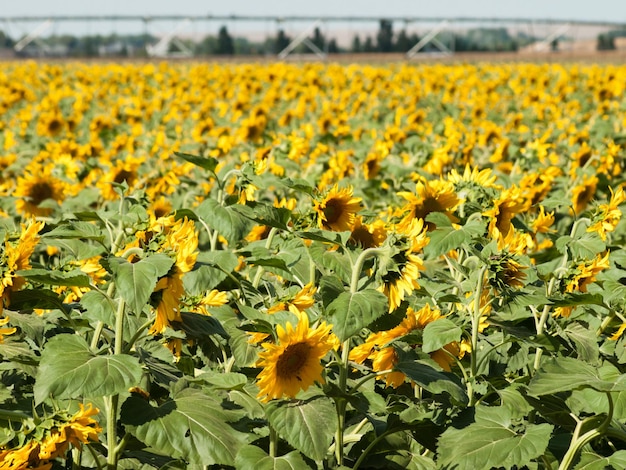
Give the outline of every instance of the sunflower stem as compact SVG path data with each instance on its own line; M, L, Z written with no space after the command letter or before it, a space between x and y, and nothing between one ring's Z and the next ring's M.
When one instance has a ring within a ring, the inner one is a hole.
M388 250L385 248L368 248L360 253L355 262L353 266L350 285L350 292L355 294L358 290L358 283L362 269L363 269L363 265L368 258L378 255L379 253L383 253Z
M269 456L273 458L277 457L277 451L278 435L276 431L272 425L270 423L269 428Z
M335 443L335 455L338 467L339 466L343 465L344 453L344 438L345 416L347 404L346 398L341 396L336 399L336 405L338 421ZM345 394L347 391L348 365L350 349L350 340L349 338L342 343L342 352L339 379L339 388L341 392Z
M559 268L556 269L556 276L551 278L545 294L549 297L552 293L556 282L562 275L563 268L565 268L569 260L567 249L565 249ZM537 324L537 335L542 335L552 307L547 303L543 309L541 316ZM533 366L533 370L535 371L539 368L541 359L543 353L543 349L539 347L535 353L535 358ZM578 219L573 224L570 232L570 236L573 237L577 230L578 226L582 219Z
M470 363L470 376L467 384L469 399L470 397L470 406L475 405L473 389L473 385L477 375L477 367L478 363L477 359L478 343L478 337L481 313L481 299L483 290L485 274L488 267L486 264L481 267L479 274L475 293L473 314L471 316L471 323L472 329Z
M117 470L117 455L116 451L117 443L117 411L119 399L119 395L112 395L106 400L107 410L107 470Z

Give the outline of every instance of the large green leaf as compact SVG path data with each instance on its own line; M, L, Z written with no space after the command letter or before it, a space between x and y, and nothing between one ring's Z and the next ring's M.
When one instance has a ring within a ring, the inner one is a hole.
M461 229L456 229L452 227L439 227L432 231L428 235L430 240L428 245L424 249L425 255L435 257L439 256L448 252L453 249L457 248L468 240L468 234Z
M137 359L127 355L106 355L98 356L92 352L84 339L78 335L62 334L54 337L47 342L43 351L34 389L35 402L38 404L50 396L56 399L105 396L124 392L139 383L142 373L142 369Z
M270 424L282 438L286 440L290 445L312 459L319 461L325 458L337 427L337 417L334 402L325 396L314 396L304 400L272 401L266 406L266 413Z
M156 285L158 278L167 274L174 261L166 255L162 254L156 254L147 257L135 263L131 263L122 258L113 257L109 260L109 264L113 273L113 278L120 295L129 306L133 312L140 313L148 301Z
M334 301L330 303L327 309L328 321L333 324L333 331L342 342L356 334L362 329L387 312L387 299L385 295L380 292L373 289L367 289L356 293L346 292L341 293Z
M218 232L227 239L228 243L233 246L237 244L247 233L248 225L248 219L244 218L238 211L229 206L223 206L213 199L206 199L197 207L196 212L199 217L210 227Z
M17 271L16 274L25 278L32 282L36 282L48 285L61 286L67 286L88 287L90 284L90 277L82 271L77 269L69 272L59 271L54 271L43 269L29 269Z
M581 457L579 462L574 469L577 470L598 470L613 469L626 468L626 450L619 450L608 457L596 454L596 453L590 450L586 450L581 453Z
M306 468L310 468L299 453L296 450L282 456L276 457L271 457L260 448L252 445L246 445L241 448L235 460L235 468L245 470L253 468L256 470L298 470Z
M427 353L435 351L452 342L459 341L462 333L461 329L450 320L446 318L443 318L426 325L423 332L423 343L422 350Z
M459 429L452 427L448 428L439 439L437 463L439 467L453 468L457 470L476 470L498 468L521 468L529 464L544 453L549 442L553 428L551 424L527 425L522 429L512 425L508 411L501 407L490 408L486 407L477 407L476 412L476 422L466 427Z
M528 388L528 394L536 396L547 395L587 387L606 392L626 390L626 374L620 374L618 370L606 363L602 371L582 361L567 357L559 357L550 360L546 360L530 382Z
M174 458L183 458L192 464L217 465L233 465L239 449L245 442L247 436L235 430L227 423L236 421L241 417L239 413L224 408L220 400L220 395L213 390L210 395L196 389L185 389L157 408L140 398L132 396L126 400L122 408L122 421L127 429L143 443L164 454Z
M440 371L428 364L419 360L414 353L406 353L398 350L399 359L396 364L395 368L406 375L410 379L425 389L435 394L442 393L447 393L455 400L460 403L468 403L468 398L464 388L456 375Z

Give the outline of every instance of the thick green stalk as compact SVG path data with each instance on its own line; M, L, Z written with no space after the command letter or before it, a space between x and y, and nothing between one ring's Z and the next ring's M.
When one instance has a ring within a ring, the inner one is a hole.
M611 422L614 410L614 403L610 392L606 392L609 405L609 409L606 417L602 423L597 427L581 435L579 435L585 420L579 421L574 432L570 445L557 470L567 470L572 468L575 460L582 448L591 441L607 433L607 431Z
M470 406L475 404L473 389L473 382L477 375L477 369L478 338L481 314L481 300L484 284L484 279L487 269L487 265L483 265L479 272L475 294L473 311L471 317L471 327L472 325L471 340L470 369L469 381L467 383L468 395L470 399Z

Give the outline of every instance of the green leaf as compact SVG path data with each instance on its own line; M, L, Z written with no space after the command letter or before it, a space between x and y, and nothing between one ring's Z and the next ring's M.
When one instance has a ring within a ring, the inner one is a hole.
M50 396L56 399L106 396L126 392L129 388L138 384L141 378L142 369L136 357L125 355L113 355L97 356L92 352L84 339L76 335L62 334L54 337L48 341L42 353L41 361L34 388L35 404L40 403Z
M248 231L248 222L242 215L230 206L223 206L213 199L206 199L197 207L196 212L199 217L210 227L215 230L227 239L228 243L233 246L242 240Z
M78 239L83 240L88 239L103 242L105 237L101 228L97 225L87 222L77 221L75 222L71 222L58 226L52 230L42 235L42 241L47 242L46 238L69 239Z
M278 208L268 204L256 203L251 203L251 205L236 205L232 206L235 211L261 225L278 228L284 230L289 230L288 223L291 216L291 211L286 208Z
M306 456L318 461L323 460L326 456L337 426L337 416L334 402L325 396L314 396L304 400L274 401L267 404L266 413L270 424L282 438L286 440L290 445L301 452Z
M127 429L143 443L164 454L174 458L182 458L193 464L214 465L233 465L239 449L246 440L246 435L235 430L227 423L237 421L241 416L236 412L224 408L220 400L220 395L214 391L210 395L196 389L185 389L157 408L140 398L131 396L127 399L122 407L122 421Z
M256 470L298 470L306 468L310 468L297 450L281 456L277 457L271 457L258 447L251 445L246 445L241 448L235 460L235 468L245 470L253 468Z
M181 152L174 152L175 155L181 158L206 170L214 173L216 168L218 164L218 160L212 157L203 157L185 153Z
M586 362L594 363L599 359L599 347L597 341L597 336L593 330L578 323L570 323L565 329L563 333L572 341L575 343L577 352L580 359Z
M606 392L626 390L626 375L621 374L611 366L605 365L601 377L599 369L577 359L566 357L560 357L546 360L530 382L528 388L528 394L536 396L547 395L587 387Z
M80 304L86 309L87 316L91 319L102 322L107 325L113 325L115 322L115 315L117 307L116 302L101 291L92 290L85 293L80 300Z
M554 426L547 424L529 424L523 430L519 430L511 425L510 419L506 410L500 407L493 408L479 407L476 412L476 422L460 429L450 427L439 438L437 468L448 467L457 470L471 470L493 468L523 468L545 452Z
M22 310L43 309L59 309L63 310L65 306L61 297L56 293L50 290L40 289L25 289L11 293L11 300L9 308L18 311Z
M460 340L462 332L460 328L450 320L446 318L441 318L426 325L423 331L423 343L422 350L427 353L435 351L452 342Z
M449 252L451 250L457 248L467 241L468 237L467 233L461 229L456 229L452 227L439 227L433 231L429 232L428 236L430 240L428 244L424 249L424 254L430 257L436 257Z
M380 292L373 289L367 289L356 293L346 292L341 293L334 301L330 303L327 309L327 314L329 322L333 324L333 331L342 342L360 332L362 328L367 326L382 315L387 313L388 306L386 296Z
M109 259L109 264L113 273L113 279L122 298L129 306L131 310L137 314L141 312L148 301L156 285L158 278L166 274L169 268L165 269L168 262L170 267L173 263L173 260L163 254L147 257L135 263L131 263L122 258L113 257Z
M583 259L592 259L599 253L605 251L606 245L596 233L584 233L583 235L570 241L568 247L574 258Z
M238 264L238 258L232 251L219 250L211 252L204 252L199 255L193 270L185 274L183 278L183 283L187 292L191 295L200 295L217 287L219 283L228 277L228 274L232 272Z
M590 450L584 450L581 454L580 460L574 469L577 470L598 470L626 468L626 450L619 450L607 457L598 454Z
M430 392L435 394L446 393L459 403L465 404L469 402L467 395L457 376L451 373L440 371L428 364L420 360L412 353L406 353L398 350L399 359L394 368L405 374L411 380Z
M16 275L21 276L32 282L36 282L48 285L63 286L90 287L90 277L82 271L77 269L69 272L59 271L52 271L44 269L29 269L27 270L21 270L16 272Z

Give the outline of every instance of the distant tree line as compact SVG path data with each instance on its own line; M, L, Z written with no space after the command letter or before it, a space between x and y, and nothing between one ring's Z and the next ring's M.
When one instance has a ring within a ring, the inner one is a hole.
M90 35L86 36L56 35L40 39L24 50L24 55L31 55L36 52L74 57L107 56L145 56L149 45L157 43L159 38L149 34L129 35ZM319 27L313 30L308 40L296 47L293 53L302 54L313 53L315 48L327 53L339 53L343 52L360 53L390 52L405 53L417 44L421 38L417 33L408 31L404 28L394 32L392 21L383 19L379 23L379 27L375 34L365 35L354 34L350 46L340 47L335 38L327 37ZM270 55L277 54L288 46L293 38L280 28L275 35L260 42L233 36L225 25L220 27L216 35L208 35L200 40L180 39L171 42L168 51L172 53L188 51L197 56L214 55ZM437 36L437 42L449 49L457 52L470 51L515 51L524 46L534 42L538 39L520 32L512 36L507 28L475 28L459 31L442 31ZM626 30L614 30L599 35L597 46L599 50L615 49L615 38L626 37ZM0 48L12 48L16 41L0 30ZM425 45L419 52L431 52L440 50L434 41Z

